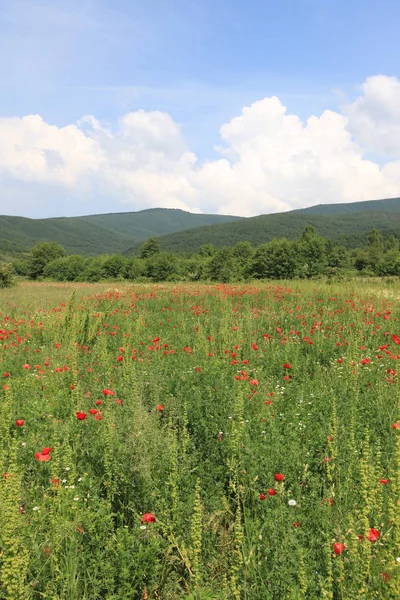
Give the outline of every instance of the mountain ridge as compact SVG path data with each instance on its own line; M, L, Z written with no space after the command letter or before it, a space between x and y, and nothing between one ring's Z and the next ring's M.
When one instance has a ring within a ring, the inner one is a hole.
M313 225L319 234L342 242L350 247L374 227L381 230L387 235L392 234L400 236L400 197L349 203L322 204L280 213L267 214L247 218L228 215L219 215L192 213L180 209L152 208L135 211L97 214L75 217L51 217L43 219L32 219L25 217L0 215L0 251L4 257L16 257L26 254L32 246L41 241L55 241L64 246L69 254L94 255L120 253L127 255L137 253L141 243L150 237L158 237L162 249L178 252L197 252L202 244L213 243L216 247L231 246L240 241L249 241L255 246L277 237L285 237L292 239L299 236L306 225Z

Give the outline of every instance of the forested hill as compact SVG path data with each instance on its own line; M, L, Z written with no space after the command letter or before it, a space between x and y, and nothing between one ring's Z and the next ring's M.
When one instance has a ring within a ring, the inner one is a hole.
M126 251L136 243L140 243L152 236L157 236L187 230L191 228L238 220L240 217L217 215L196 214L177 209L165 209L157 208L135 212L104 214L78 217L62 218L32 219L22 217L0 216L0 252L10 255L17 255L29 250L36 243L44 241L54 241L64 246L68 253L87 255L122 253Z
M198 228L176 234L165 235L159 238L160 245L162 249L178 252L197 252L203 244L213 243L215 247L231 246L240 241L249 241L255 246L269 241L274 238L285 237L289 239L293 239L299 236L307 225L312 225L320 235L339 241L348 247L355 247L364 241L366 235L373 227L382 231L384 235L393 234L400 237L400 199L387 200L342 204L321 205L304 209L249 218L234 222ZM131 250L136 252L137 247Z

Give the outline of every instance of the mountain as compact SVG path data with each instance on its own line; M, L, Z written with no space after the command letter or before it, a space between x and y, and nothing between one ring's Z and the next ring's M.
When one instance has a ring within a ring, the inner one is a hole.
M306 225L312 225L320 235L340 242L349 247L355 247L364 241L368 232L373 228L379 229L386 235L394 234L400 237L400 198L386 200L370 201L342 204L320 205L288 212L260 216L227 223L198 228L173 234L165 235L159 238L160 245L163 249L178 252L197 252L203 244L212 243L216 247L231 246L240 241L249 241L255 246L269 241L274 238L286 237L292 239L300 236Z
M373 212L390 213L396 213L400 212L400 198L393 198L391 199L387 199L368 201L361 201L349 203L325 204L321 204L298 210L298 212L310 214L331 215L355 213Z
M195 214L176 209L163 209L157 208L135 212L104 214L69 218L65 217L41 219L31 219L22 217L0 216L0 253L16 256L28 251L35 244L42 241L56 241L65 247L68 253L75 254L91 255L111 253L123 253L135 244L140 243L152 236L159 236L190 229L196 227L228 222L241 219L240 217L217 215Z

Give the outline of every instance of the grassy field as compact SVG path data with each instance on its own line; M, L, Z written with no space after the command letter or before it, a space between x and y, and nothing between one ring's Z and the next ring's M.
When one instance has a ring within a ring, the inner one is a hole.
M400 584L400 417L398 363L400 356L400 284L368 280L344 284L293 283L222 286L28 284L0 292L1 385L0 392L0 600L130 600L189 598L231 600L398 599Z

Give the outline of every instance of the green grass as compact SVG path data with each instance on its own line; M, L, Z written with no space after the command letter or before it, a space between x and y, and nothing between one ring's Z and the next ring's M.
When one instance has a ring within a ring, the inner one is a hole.
M399 512L400 430L392 427L400 421L399 388L397 372L400 283L394 280L384 288L381 281L367 280L340 284L293 282L239 286L173 285L116 285L28 284L0 291L0 311L3 385L0 389L0 503L0 596L2 600L55 598L59 600L211 598L225 600L398 599L400 563L400 516ZM45 447L52 448L48 462L34 458ZM379 532L378 541L369 541L371 527ZM346 549L338 556L333 549L340 542ZM155 516L155 522L142 521L145 513ZM85 420L77 420L76 412L86 413Z

